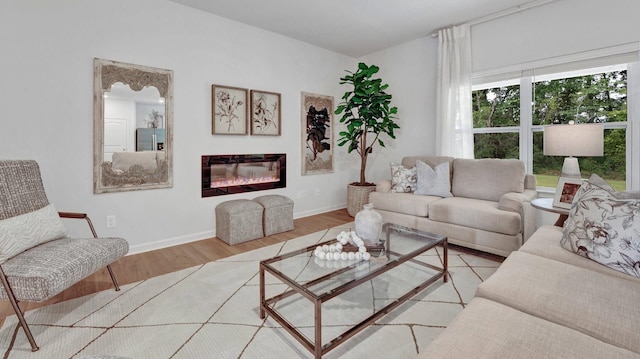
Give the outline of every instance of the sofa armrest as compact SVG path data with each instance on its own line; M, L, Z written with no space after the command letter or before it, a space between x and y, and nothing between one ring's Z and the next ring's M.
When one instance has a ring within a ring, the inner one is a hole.
M535 176L531 174L526 174L525 176L524 189L527 190L536 190L537 188L537 180Z
M504 210L521 213L524 204L529 202L533 199L537 197L537 193L535 190L527 189L521 193L513 192L509 192L504 194L500 199L498 206L499 209Z
M391 191L392 181L387 179L388 180L382 180L376 183L376 192L382 192L387 193Z
M529 202L537 197L537 191L532 189L525 189L522 193L510 192L503 195L500 200L498 206L499 209L519 213L521 217L521 227L523 244L536 230L536 220L535 211Z

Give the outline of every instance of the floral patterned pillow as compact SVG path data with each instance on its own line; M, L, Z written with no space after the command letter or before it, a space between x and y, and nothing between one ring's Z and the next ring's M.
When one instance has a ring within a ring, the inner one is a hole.
M400 164L394 163L392 161L391 166L392 183L391 192L398 193L410 193L414 192L417 186L417 172L415 167L406 167Z
M604 188L586 180L575 196L568 218L564 225L561 243L564 248L585 257L616 270L640 278L640 199L620 199L608 188Z

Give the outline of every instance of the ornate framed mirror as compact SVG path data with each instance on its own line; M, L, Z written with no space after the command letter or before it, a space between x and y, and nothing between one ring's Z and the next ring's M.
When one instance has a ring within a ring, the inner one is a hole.
M173 139L173 72L168 70L95 58L94 64L94 193L102 193L149 189L167 188L173 186L172 165Z

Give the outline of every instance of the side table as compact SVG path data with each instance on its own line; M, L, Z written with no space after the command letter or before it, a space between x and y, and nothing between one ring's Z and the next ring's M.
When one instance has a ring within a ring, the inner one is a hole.
M568 217L569 211L568 209L553 206L553 198L537 198L532 200L531 199L531 204L534 208L545 211L559 214L559 218L556 221L554 225L556 226L563 227L564 223Z

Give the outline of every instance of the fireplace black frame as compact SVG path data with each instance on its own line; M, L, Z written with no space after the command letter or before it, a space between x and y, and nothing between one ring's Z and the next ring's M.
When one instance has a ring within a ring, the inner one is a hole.
M286 153L278 154L244 154L222 155L203 155L201 160L202 176L202 197L208 197L233 194L256 191L266 190L286 187ZM236 185L224 187L211 188L211 166L217 164L230 165L236 163L257 163L260 162L278 162L279 172L279 181L270 182Z

